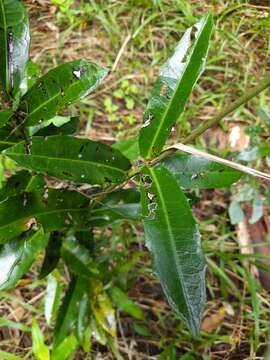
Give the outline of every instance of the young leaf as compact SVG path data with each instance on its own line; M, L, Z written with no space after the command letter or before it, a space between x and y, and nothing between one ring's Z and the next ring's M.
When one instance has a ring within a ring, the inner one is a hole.
M71 282L68 289L61 306L59 309L55 327L54 338L54 349L64 340L70 331L74 330L78 318L79 310L78 305L85 293L88 293L89 289L89 283L87 279L79 277L74 277Z
M143 220L147 245L153 257L154 265L164 291L170 304L184 320L192 334L198 335L205 301L205 285L204 281L205 273L205 263L201 248L199 230L194 220L189 206L187 200L173 175L166 169L162 167L145 169L143 177L144 185L141 190L142 194Z
M4 243L25 231L37 226L37 224L41 224L46 232L64 229L71 227L79 228L81 230L89 227L89 222L90 210L88 207L88 199L76 192L64 190L47 189L45 192L38 191L31 193L25 193L11 197L0 203L0 244Z
M53 273L48 276L46 292L44 299L44 311L46 320L48 324L49 325L56 314L59 306L61 294L61 286L57 278Z
M26 114L25 126L33 126L41 123L54 117L59 110L71 103L86 96L90 93L95 90L107 74L107 70L94 63L82 59L63 64L50 71L39 79L36 82L23 97L19 109Z
M24 141L6 150L4 154L17 162L22 166L26 168L51 175L61 179L70 180L79 183L102 184L106 182L119 182L124 181L131 166L129 160L118 151L105 144L85 139L77 138L69 136L52 136L47 138L39 137L33 137L27 151Z
M176 48L173 55L163 66L153 88L151 97L146 109L144 116L144 123L139 135L139 144L141 156L145 158L151 158L159 154L167 139L173 126L183 112L185 104L193 88L204 68L209 46L209 39L212 31L213 23L212 15L208 14L202 18L199 22L186 31Z
M74 335L70 335L61 342L53 352L52 355L51 360L63 360L70 359L74 358L72 356L76 350L78 345L77 341Z
M4 91L9 95L15 98L16 95L25 77L25 67L28 60L29 50L29 44L30 40L28 19L26 11L21 1L17 0L0 0L0 41L1 45L0 68L0 78Z
M162 165L168 169L170 173L174 174L180 186L181 186L187 189L194 188L208 189L228 187L233 183L239 180L242 175L241 173L231 168L203 158L198 156L189 155L175 154L162 161Z
M50 360L50 354L48 346L44 344L44 338L41 330L36 320L34 319L33 318L32 327L32 349L36 359L39 360Z
M56 231L53 231L50 236L50 238L48 244L46 248L46 252L41 269L39 275L39 279L41 279L45 277L53 271L56 267L58 263L61 256L61 251L62 241L61 236L62 234Z
M44 234L43 230L41 229L34 233L28 233L25 237L21 238L14 239L7 243L2 246L0 253L0 265L1 269L0 276L0 290L5 290L14 287L21 278L29 269L32 264L36 259L38 254L44 249L48 240L48 236Z

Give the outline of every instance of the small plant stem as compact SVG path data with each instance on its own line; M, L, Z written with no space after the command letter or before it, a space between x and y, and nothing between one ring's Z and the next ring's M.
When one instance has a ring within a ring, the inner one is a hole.
M248 90L240 97L219 112L212 118L205 122L194 130L191 134L182 141L180 141L184 144L190 143L198 137L207 130L217 124L227 115L239 107L244 104L264 90L270 86L270 74L269 74L255 86Z
M219 112L213 117L192 131L191 134L181 141L182 144L187 144L193 141L201 135L207 130L216 125L227 115L239 107L244 104L264 90L270 86L270 74L269 74L255 86L248 90L243 95L223 109ZM165 150L157 157L150 162L151 165L153 165L174 153L176 149L172 148Z

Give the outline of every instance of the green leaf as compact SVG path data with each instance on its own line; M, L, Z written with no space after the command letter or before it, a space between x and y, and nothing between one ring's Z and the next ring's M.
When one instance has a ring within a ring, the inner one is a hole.
M141 189L142 194L143 220L147 245L153 257L154 265L164 291L171 306L184 320L189 329L193 335L198 335L205 301L205 262L200 243L200 234L191 212L188 202L174 176L168 170L163 167L145 169L145 173L142 178L144 183Z
M209 41L213 25L213 19L211 14L208 14L192 27L188 29L175 49L173 56L164 64L156 81L153 88L151 97L146 109L144 116L144 122L139 135L139 144L141 156L148 159L157 156L160 152L170 134L172 128L183 112L186 102L193 88L204 68L209 46Z
M84 294L89 292L89 283L86 278L78 277L74 277L71 282L65 296L62 304L59 309L55 327L54 338L54 350L66 337L70 331L74 330L78 318L79 310L78 305Z
M70 335L62 341L62 343L57 346L52 355L51 360L61 360L72 359L72 356L76 350L78 345L77 341L74 335Z
M61 286L57 278L53 273L48 276L46 292L44 299L44 311L46 320L49 326L51 323L51 321L55 316L59 307L61 294Z
M8 179L4 186L0 190L0 202L4 201L5 200L9 197L14 196L20 194L24 192L30 192L34 190L40 190L44 188L45 182L45 181L42 175L32 175L28 171L22 170L17 173L9 178Z
M20 110L26 113L25 126L33 126L41 123L54 117L59 110L71 103L86 96L95 90L107 74L107 70L98 65L86 60L77 60L63 64L50 71L39 79L36 82L23 97L20 106Z
M36 320L34 319L33 318L32 327L32 350L37 360L50 360L50 354L48 346L46 346L44 342L44 338L42 333Z
M5 126L0 128L0 151L2 151L9 147L13 146L14 145L19 141L20 141L16 135L14 134L10 135L12 129L9 125L5 125Z
M137 319L142 320L144 319L144 315L140 307L137 305L131 300L129 298L120 288L113 286L109 291L109 292L114 304L121 310L129 314L133 317Z
M56 231L55 231L50 234L50 238L47 246L46 249L45 257L39 274L39 279L41 279L45 277L53 271L57 266L60 259L61 255L62 237L61 239L62 234Z
M64 238L62 249L62 257L66 263L69 269L76 274L85 277L91 277L94 273L98 273L94 265L93 259L90 253L87 248L80 244L74 235L70 234Z
M5 290L14 287L21 278L29 269L32 264L36 259L38 254L45 248L48 238L44 233L42 229L41 229L34 233L31 232L21 238L17 238L12 240L1 247L0 254L0 265L1 269L0 278L0 290Z
M82 229L89 227L89 222L90 210L88 207L88 199L76 192L65 190L45 189L45 192L38 191L31 193L24 193L10 198L0 203L0 244L5 242L12 238L29 229L37 226L37 224L41 224L46 232L64 229L71 227Z
M55 116L52 120L53 120L52 123L49 119L48 124L49 122L48 126L40 128L37 132L38 137L39 136L43 136L62 135L75 135L78 131L80 125L80 121L79 117L75 116L76 117L63 117L67 120L67 119L69 120L64 123L61 124L55 119L64 118L59 116Z
M76 323L75 333L79 343L83 344L85 340L85 337L89 323L89 319L88 319L90 311L90 309L89 294L85 293L84 293L78 305L78 309L79 309L78 313L78 317Z
M69 136L52 136L47 138L39 137L33 137L28 151L24 142L17 144L11 148L5 150L4 154L17 162L22 166L35 171L45 173L55 177L79 183L102 184L106 182L113 183L121 182L125 180L127 176L127 172L131 166L130 161L118 151L105 144L85 139L77 138Z
M11 110L0 110L0 128L2 128L5 124L6 126L6 124L12 116L13 115L13 111Z
M9 327L11 328L20 330L24 332L31 332L31 328L27 326L22 323L15 322L4 318L0 317L0 327L3 326Z
M99 206L92 209L91 214L91 224L97 226L103 226L109 224L113 222L126 220L137 221L141 220L141 213L140 194L136 189L133 188L129 189L122 189L114 192L108 195L103 201L99 201Z
M24 359L15 355L13 355L4 351L1 351L0 349L0 358L3 360L22 360Z
M138 159L140 154L138 140L137 138L130 138L132 139L124 140L120 140L111 146L115 149L117 149L131 161L134 161Z
M239 180L242 175L242 173L220 164L208 160L198 156L189 155L175 154L162 161L162 165L168 169L171 173L175 175L179 185L187 189L193 188L210 189L227 187Z
M25 77L25 68L28 60L30 36L29 35L29 25L26 11L21 1L17 0L0 0L0 41L1 45L0 68L0 79L4 90L8 95L15 97Z

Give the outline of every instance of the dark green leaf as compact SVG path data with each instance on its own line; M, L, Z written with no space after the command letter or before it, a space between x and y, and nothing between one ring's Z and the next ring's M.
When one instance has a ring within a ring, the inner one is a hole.
M96 226L96 225L103 226L109 224L113 222L126 220L137 221L141 220L141 214L140 193L135 189L125 189L116 191L110 194L103 200L99 202L99 206L91 210L91 223Z
M84 296L84 294L89 292L89 281L85 278L77 277L72 279L62 304L58 312L58 316L56 322L54 336L54 349L66 338L70 331L74 330L76 323L78 319L79 310L78 305L81 300Z
M13 111L11 110L0 110L0 128L1 128L6 125L6 124L12 116L13 115Z
M79 117L70 117L68 122L65 123L61 125L56 125L56 123L52 123L48 125L48 126L37 131L37 135L40 136L64 135L72 135L76 134L79 128L79 126L80 122Z
M204 68L209 46L209 39L212 31L213 23L212 15L208 14L201 19L202 20L186 31L176 48L173 55L163 66L153 88L152 94L144 115L144 123L140 132L139 139L140 155L145 158L151 158L159 154L167 139L175 123L183 112L187 100L193 88Z
M3 126L5 127L0 128L0 151L2 151L9 147L13 146L14 145L19 141L20 141L16 135L14 134L10 135L12 128L8 125Z
M200 235L197 225L194 220L187 200L175 178L168 170L163 167L146 169L143 177L144 185L141 189L142 193L143 220L147 245L153 257L154 265L164 291L170 304L173 308L184 320L192 334L197 335L199 332L205 299L205 263L201 248L200 239Z
M4 201L5 200L9 197L14 196L20 194L24 192L30 192L34 190L40 190L44 188L45 182L45 181L42 175L32 175L28 171L22 170L17 173L9 178L8 179L4 186L0 190L0 202Z
M48 244L46 248L46 252L45 256L39 276L39 280L45 277L53 271L56 267L58 263L61 256L61 248L62 244L61 233L55 231L51 233L50 238Z
M126 180L127 172L131 166L130 161L118 151L105 144L85 139L77 138L69 136L52 136L47 138L37 137L33 137L28 149L24 142L19 143L3 152L9 157L18 162L21 166L59 178L80 183L101 184L105 182L120 182Z
M62 249L62 257L66 263L69 269L76 274L81 276L90 277L97 272L91 254L87 249L87 248L80 244L75 236L71 234L66 236L63 242Z
M233 183L239 180L242 174L234 169L225 166L208 160L198 156L189 155L175 154L162 161L162 165L168 169L176 178L180 186L181 186L187 189L194 188L198 188L207 189L228 187Z
M88 199L76 192L64 190L45 189L45 192L38 191L31 193L25 193L11 197L0 203L0 243L3 243L25 231L36 226L37 224L41 224L46 232L54 231L72 227L84 229L89 227L89 222L90 210L88 207Z
M90 311L89 294L85 293L84 293L78 305L78 317L76 322L75 333L79 343L81 344L84 342L85 338L85 334L87 327L89 324L89 319L88 319Z
M0 42L1 46L0 67L0 79L5 92L13 97L18 93L20 86L25 78L25 67L28 60L30 36L29 35L29 25L26 11L21 1L17 0L0 0Z
M14 239L7 243L2 246L0 252L0 265L1 269L0 276L0 290L5 290L14 287L20 279L29 269L32 264L36 259L38 254L45 248L48 238L44 233L42 229L41 229L34 233L29 233L25 236L18 238Z
M36 82L23 97L20 107L20 110L26 113L26 117L25 126L33 126L41 123L54 117L59 110L71 103L86 96L90 93L95 90L107 74L107 70L94 63L84 60L78 60L63 64L50 71L39 79Z

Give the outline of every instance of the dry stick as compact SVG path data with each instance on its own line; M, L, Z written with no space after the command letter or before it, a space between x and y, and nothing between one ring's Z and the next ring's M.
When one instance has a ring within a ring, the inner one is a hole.
M259 82L259 84L246 91L244 95L243 95L219 112L212 118L205 122L194 130L193 130L189 136L182 140L182 144L187 144L191 142L197 138L201 135L207 130L215 125L219 124L220 121L227 115L239 107L244 104L264 90L270 86L270 74L267 74L264 79ZM152 160L151 164L154 164L174 153L176 151L173 147L163 151L158 157Z

